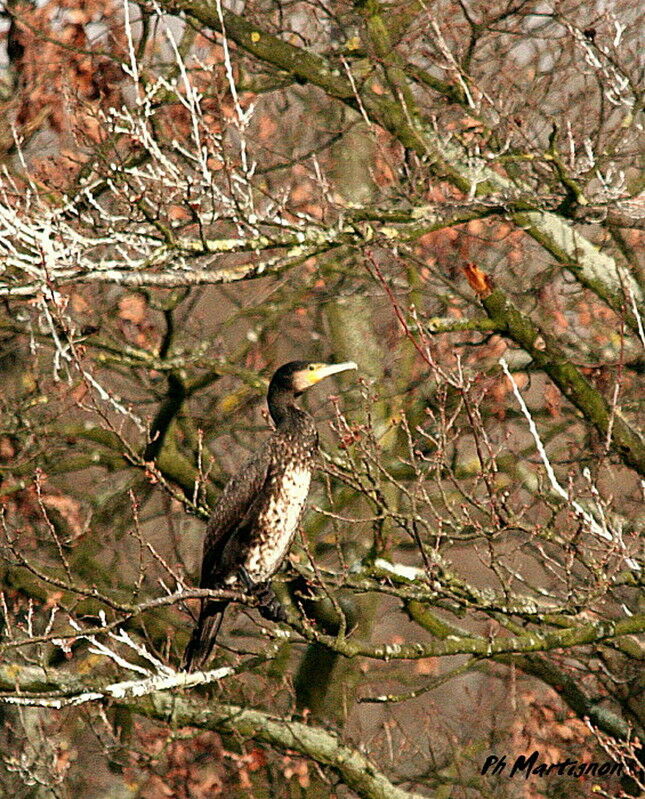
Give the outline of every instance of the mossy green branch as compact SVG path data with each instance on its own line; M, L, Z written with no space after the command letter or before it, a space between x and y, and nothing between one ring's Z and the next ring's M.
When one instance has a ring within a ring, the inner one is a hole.
M610 710L591 700L582 690L576 680L564 672L545 657L533 654L504 654L493 657L494 662L515 666L525 673L535 677L551 687L581 719L588 717L592 723L604 732L620 740L628 739L630 728L626 722ZM417 602L410 602L405 607L413 620L436 637L444 639L450 636L468 636L466 631L439 618L424 604Z
M115 468L132 466L142 469L146 469L146 462L142 457L136 459L116 433L97 426L87 426L83 424L67 424L57 428L50 428L49 432L92 441L118 454L119 457L102 454L97 451L90 456L92 463L87 465L109 465ZM201 479L198 469L177 447L172 436L167 436L164 441L164 445L159 452L156 459L156 465L161 476L179 486L187 499L191 502L195 491L195 486ZM218 493L208 480L204 487L207 503L212 506L217 500ZM198 504L191 509L202 518L208 518L207 509Z
M391 91L394 97L398 97L410 119L417 117L416 104L404 71L404 62L395 49L382 14L382 8L379 0L366 0L359 4L366 19L366 27L371 44L377 57L376 61L383 67Z
M580 410L586 420L591 424L606 438L611 434L609 443L626 464L645 476L645 442L641 434L630 426L617 409L613 411L604 396L589 383L583 375L565 356L551 338L540 332L529 317L519 311L501 290L497 289L480 299L489 317L504 334L522 347L532 358L537 366L545 372L570 402Z
M448 636L444 640L403 644L370 644L346 638L326 636L299 625L299 629L307 639L316 641L348 657L362 656L386 661L416 659L464 654L492 657L502 654L542 652L563 648L593 644L625 635L636 635L645 632L645 613L613 621L599 621L587 622L565 630L547 631L531 630L522 635L504 636L486 638L479 636Z
M640 287L630 272L620 270L615 260L587 239L555 213L544 211L518 211L513 214L513 221L542 246L584 286L593 292L623 318L632 330L638 332L638 323L631 306L631 296L637 305L642 305L645 297Z

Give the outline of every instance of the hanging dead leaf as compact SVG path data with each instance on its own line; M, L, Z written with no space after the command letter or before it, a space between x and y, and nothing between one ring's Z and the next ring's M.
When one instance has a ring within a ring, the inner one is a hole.
M267 113L261 117L259 124L259 138L263 141L267 141L273 138L277 130L277 123Z
M122 320L131 322L136 325L142 324L145 318L146 308L146 299L140 294L130 294L123 297L119 300L119 316Z
M13 443L8 436L0 436L0 460L8 460L14 457L16 451Z
M75 539L81 536L85 529L85 524L80 503L71 497L67 496L57 496L48 494L42 496L42 502L48 508L56 510L65 521L71 534L71 538Z
M433 657L426 658L421 658L415 662L415 670L417 674L427 676L436 676L439 672L439 658Z
M267 765L267 759L266 755L262 749L256 747L249 752L245 757L245 761L249 770L253 772Z
M88 384L84 381L80 381L74 388L70 393L70 397L72 398L75 403L81 403L86 396L88 392Z
M484 298L490 295L493 290L493 282L491 278L472 262L467 262L462 269L471 287L480 297Z

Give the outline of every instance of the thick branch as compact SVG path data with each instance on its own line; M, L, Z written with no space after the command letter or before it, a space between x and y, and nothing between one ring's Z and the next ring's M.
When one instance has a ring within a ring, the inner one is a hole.
M224 733L234 733L242 737L266 743L283 751L295 751L333 769L347 786L366 799L421 799L421 795L398 788L362 753L342 743L337 735L318 728L270 715L261 711L247 709L234 705L208 706L162 693L154 693L142 699L123 703L132 710L146 716L163 721L170 719L179 727L192 726Z
M330 247L303 249L299 255L293 258L279 257L254 263L246 263L228 267L209 269L178 268L171 270L166 268L162 271L152 271L148 268L134 269L112 267L81 270L77 269L62 269L54 274L57 284L74 283L104 283L135 287L141 286L168 288L226 284L279 273L302 263L309 258L318 255ZM29 284L11 283L0 284L0 296L11 297L29 297L40 292L47 276L43 275L43 281Z
M511 655L505 654L494 657L495 662L515 665L525 673L535 677L551 687L581 719L589 718L591 722L604 732L618 739L626 740L630 733L629 725L612 711L589 699L575 680L546 658L535 654L519 655ZM463 636L467 634L463 629L439 619L421 603L414 601L406 605L409 614L419 625L438 637L444 639L450 636Z
M343 743L337 735L317 727L234 705L207 704L182 697L175 692L153 691L144 696L117 700L114 704L150 718L179 727L190 726L226 734L233 733L239 737L264 743L283 751L294 751L332 769L349 788L365 799L422 799L421 795L397 787L361 752ZM71 691L78 690L80 696L87 696L89 701L105 698L100 688L94 689L72 677L51 670L12 666L0 666L0 687L10 690L20 688L20 704L45 705L47 700L37 695L54 688L69 696ZM180 674L183 680L190 679L191 675Z
M517 310L501 290L497 289L486 296L481 296L481 301L490 318L503 333L521 346L533 359L538 367L545 371L562 392L582 413L587 421L594 425L605 438L611 433L610 445L621 457L625 463L638 471L641 475L645 475L645 442L639 432L633 429L617 410L613 411L601 393L594 388L574 365L570 363L554 342L540 332L529 318Z
M438 657L461 654L481 655L489 658L499 654L542 652L563 648L592 644L626 635L636 635L645 632L645 613L614 621L600 621L588 622L568 629L548 632L531 630L522 635L484 638L480 636L454 637L445 640L425 643L418 642L406 644L378 644L372 645L347 638L326 636L304 628L299 628L309 640L314 640L348 657L362 656L386 661Z
M226 284L262 278L289 270L310 258L346 245L359 246L376 238L394 243L413 242L428 233L499 213L505 213L505 209L495 205L474 202L440 209L430 206L394 212L371 208L359 208L344 216L343 221L332 227L319 227L310 221L293 232L276 236L198 240L181 239L158 246L153 253L125 267L113 260L95 264L81 254L78 264L71 266L66 258L53 269L49 265L49 274L42 273L42 282L54 278L57 285L73 283L104 283L135 287L170 288ZM6 261L21 275L26 271L31 279L27 284L15 278L0 284L0 297L26 297L36 295L43 287L32 279L36 270L29 260L11 253ZM224 267L216 265L212 268L190 267L186 263L192 259L248 251L268 254L261 260ZM89 237L85 243L86 251L92 251L97 243ZM272 250L284 250L281 254L270 254Z

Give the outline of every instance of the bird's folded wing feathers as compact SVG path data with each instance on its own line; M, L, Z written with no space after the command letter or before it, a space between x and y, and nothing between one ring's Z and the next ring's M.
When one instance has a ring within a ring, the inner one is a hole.
M204 542L204 551L200 586L208 588L211 584L213 570L219 560L224 546L233 532L245 519L269 476L272 459L270 444L268 440L260 451L247 461L238 472L226 485L209 519Z

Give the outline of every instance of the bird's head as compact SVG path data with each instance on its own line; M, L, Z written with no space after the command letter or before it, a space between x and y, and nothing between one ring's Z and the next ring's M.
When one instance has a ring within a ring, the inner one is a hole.
M292 392L297 396L327 377L347 370L358 369L355 362L345 362L337 364L329 364L305 361L292 361L282 366L276 371L271 380L270 391L277 390Z

